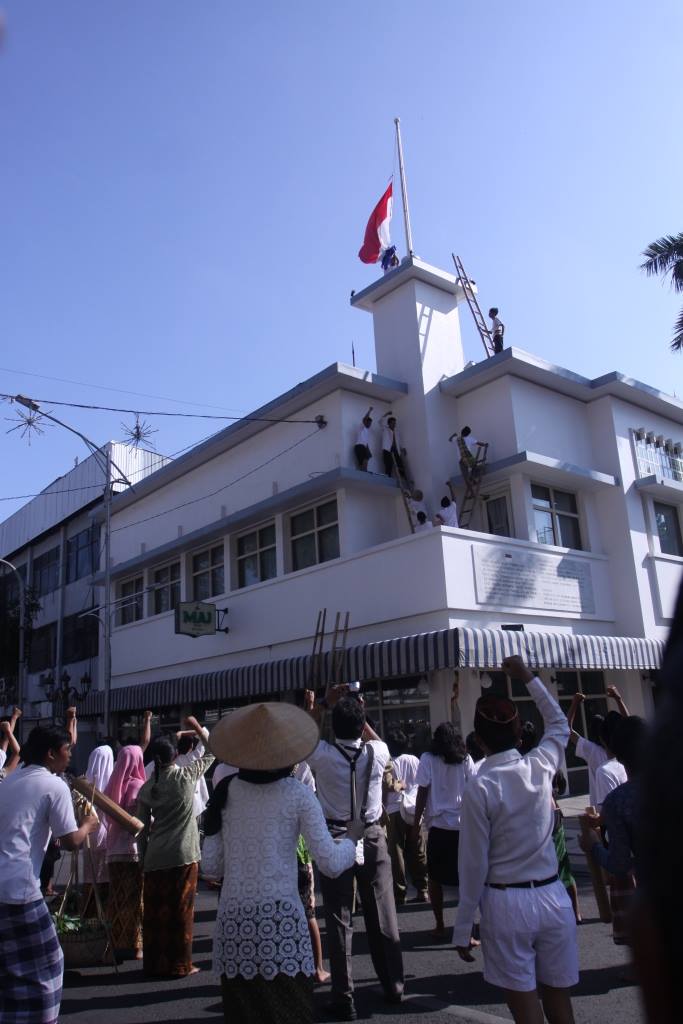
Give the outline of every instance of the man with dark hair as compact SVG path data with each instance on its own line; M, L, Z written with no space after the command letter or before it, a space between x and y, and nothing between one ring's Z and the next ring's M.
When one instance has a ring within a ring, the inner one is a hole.
M0 1020L4 1022L36 1020L51 1024L57 1021L62 991L63 956L53 921L42 897L39 876L44 855L51 833L60 841L61 848L76 850L100 824L96 815L87 815L79 828L75 819L69 787L59 776L68 767L71 756L70 734L56 727L34 727L21 751L23 764L0 787Z
M323 705L316 705L313 691L306 691L305 707L321 725L324 707L332 708L333 744L322 740L307 760L316 777L317 792L330 832L335 838L344 835L350 822L359 819L364 823L363 840L359 843L355 865L334 879L320 874L330 960L332 1000L327 1016L336 1020L355 1020L357 1016L353 998L352 958L354 878L360 895L371 957L387 1003L399 1003L402 998L404 983L402 956L393 892L391 863L382 824L382 781L390 756L388 748L368 725L361 699L348 696L348 685L329 686Z
M400 477L405 479L406 475L403 459L406 455L406 451L399 438L397 420L391 411L381 416L382 428L382 450L384 473L389 477L393 476L394 467Z
M490 333L494 354L497 354L503 351L504 343L504 335L505 327L499 317L499 309L496 307L490 307L488 314L491 321Z
M386 786L385 805L387 816L387 838L392 867L396 905L405 903L407 891L406 866L413 885L417 891L416 902L428 902L427 887L427 866L425 841L421 831L414 835L412 828L418 786L416 782L419 759L408 751L408 738L401 729L393 729L386 739L391 756L389 780Z
M358 469L367 472L369 462L372 457L372 452L370 446L370 431L373 421L371 415L372 405L365 414L359 427L354 448L354 452L357 463Z
M560 706L537 677L515 656L506 659L502 667L514 681L525 684L543 719L544 733L540 743L523 757L518 749L522 725L514 702L490 694L478 700L474 719L477 742L487 756L476 776L469 780L463 795L459 857L460 900L452 939L462 960L472 962L470 937L477 907L481 904L481 933L485 980L502 988L508 1005L517 1024L543 1020L543 1011L552 1024L574 1024L569 988L578 982L578 959L575 918L568 894L558 875L558 866L553 837L554 816L552 798L552 781L563 760L570 728Z

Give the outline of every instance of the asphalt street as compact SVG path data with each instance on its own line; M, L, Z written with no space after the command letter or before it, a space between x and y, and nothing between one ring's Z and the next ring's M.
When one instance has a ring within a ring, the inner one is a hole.
M431 1024L484 1024L511 1018L497 991L483 980L480 952L474 965L463 964L449 945L435 943L431 936L433 920L429 907L409 903L399 910L406 976L406 999L398 1008L384 1005L371 968L361 914L355 918L354 971L359 1019L384 1024L410 1024L419 1020ZM222 1019L219 986L211 971L211 936L218 894L203 887L198 895L193 959L202 972L188 979L162 983L145 981L139 963L122 964L117 977L110 966L67 972L60 1021L65 1024L129 1024L216 1021ZM578 880L585 923L579 928L581 979L573 997L577 1024L606 1024L613 1021L623 1024L642 1024L638 989L624 977L629 952L612 944L610 927L599 922L587 875L579 871ZM330 990L325 986L318 986L315 998L320 1011ZM453 905L447 910L447 924L454 919ZM578 853L573 859L576 867L580 862Z

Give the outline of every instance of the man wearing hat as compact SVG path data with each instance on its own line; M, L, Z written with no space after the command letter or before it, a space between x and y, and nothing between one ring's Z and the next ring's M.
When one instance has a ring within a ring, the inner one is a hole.
M330 1017L337 1020L355 1020L357 1016L353 1000L352 957L354 878L360 895L371 957L387 1003L398 1003L402 999L404 984L403 966L393 889L392 868L384 831L380 823L382 815L382 780L390 755L388 748L367 723L361 698L349 695L348 684L329 687L322 706L331 708L334 743L321 740L308 761L316 776L317 792L331 835L344 835L350 821L360 817L365 827L354 866L333 879L321 869L320 877L326 923L332 981L332 1005L328 1008ZM323 715L315 701L313 691L306 691L306 708L320 723Z
M545 1017L556 1024L574 1023L569 989L579 981L576 924L569 896L558 876L558 866L553 839L554 816L552 798L552 779L562 763L570 728L558 703L518 656L506 658L502 669L515 681L525 684L543 719L544 733L540 742L523 757L518 750L522 729L516 705L508 699L490 695L479 698L475 713L475 739L486 755L477 775L467 783L462 802L459 860L460 898L452 940L459 955L465 962L473 962L471 933L477 906L481 906L481 934L485 980L502 988L515 1022L542 1022Z

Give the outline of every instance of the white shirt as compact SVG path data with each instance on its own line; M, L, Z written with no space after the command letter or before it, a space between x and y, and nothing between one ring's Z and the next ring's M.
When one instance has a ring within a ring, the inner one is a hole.
M472 760L468 754L460 764L448 764L439 756L426 752L420 758L416 781L418 786L430 788L424 814L424 822L427 829L434 827L451 830L455 830L461 828L461 805L467 781L474 776Z
M222 762L218 764L214 771L212 779L212 784L215 789L220 781L224 778L237 774L238 770L236 767Z
M352 820L351 795L351 767L348 761L336 746L321 739L316 749L307 759L315 774L317 794L326 818L341 821ZM360 816L368 778L369 748L374 748L374 753L365 818L366 822L374 822L382 816L382 780L385 767L390 759L388 747L381 741L370 741L363 745L359 739L337 741L351 756L362 746L361 752L356 763L356 786L357 812Z
M595 807L599 812L608 793L627 781L627 774L624 767L615 757L610 760L606 760L604 764L596 770L595 777Z
M495 316L496 317L491 318L491 331L492 337L499 333L502 337L503 329L503 324L499 317Z
M580 736L575 745L576 755L586 762L589 770L589 798L591 806L597 807L596 773L608 760L608 756L604 748L600 745L581 737Z
M15 770L0 786L0 903L23 904L41 899L40 871L51 833L58 838L77 831L70 790L67 783L44 767L32 765Z
M222 829L218 835L205 838L202 856L202 873L211 878L223 878L214 934L214 970L231 978L239 976L250 980L258 975L271 981L278 975L313 974L315 969L307 924L298 891L297 838L302 835L312 856L327 877L336 877L354 864L355 844L346 838L336 841L330 836L317 800L309 788L292 777L257 786L236 778L230 785L229 796L222 814Z
M195 817L201 815L207 806L209 798L208 789L204 776L205 775L201 775L197 782L193 798L193 808ZM205 751L204 743L200 740L194 749L185 754L179 754L176 758L174 763L180 767L184 767L188 766L204 755ZM205 739L208 740L208 730L203 730L206 735Z
M6 751L0 748L0 771L4 766L6 762L7 758L7 756Z
M552 797L552 778L562 763L570 729L563 711L537 677L526 686L543 718L544 734L539 744L523 758L517 749L490 755L482 762L477 775L470 779L463 795L459 852L460 899L453 936L453 945L468 946L475 915L486 882L508 883L544 879L557 874L558 864L552 836L554 820Z
M294 772L294 777L296 778L315 793L316 791L316 786L314 777L310 767L306 761L298 763Z
M370 446L370 429L364 425L362 425L358 430L356 443L368 447Z
M428 518L425 522L421 523L418 521L415 525L415 532L423 532L429 530L433 528L433 524Z
M398 812L403 792L407 796L413 797L417 788L416 778L419 764L419 759L414 755L405 753L391 759L396 780L405 783L405 789L401 792L390 791L387 797L386 810L389 814Z
M444 508L444 507L439 508L437 515L443 520L444 525L457 528L459 524L458 523L457 509L455 502L451 501L450 505Z
M382 429L382 450L391 451L394 442L399 453L401 452L401 443L399 437L398 426L393 430L386 425L384 425Z

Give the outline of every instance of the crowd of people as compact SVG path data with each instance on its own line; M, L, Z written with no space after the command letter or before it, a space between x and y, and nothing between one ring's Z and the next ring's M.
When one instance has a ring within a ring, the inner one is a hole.
M389 1005L402 1002L405 980L397 908L407 900L409 878L417 901L431 904L437 940L451 940L460 959L470 963L481 946L484 978L500 988L517 1024L572 1024L571 990L579 979L576 928L581 919L558 800L567 784L562 772L568 743L589 766L591 817L580 843L609 878L614 942L634 944L638 799L646 725L630 714L614 686L607 691L618 709L590 722L591 739L573 730L582 694L576 694L567 717L543 683L518 657L510 657L502 669L531 696L544 724L540 739L508 698L487 694L477 701L473 733L464 739L450 721L437 726L429 749L417 758L400 728L382 740L367 716L361 694L344 685L329 686L323 699L306 690L303 709L287 702L250 705L222 718L210 734L192 717L178 734L151 736L151 711L145 714L140 738L102 742L91 752L85 774L90 783L143 824L138 838L108 816L76 811L65 776L77 734L76 714L70 710L67 729L36 726L20 746L14 737L19 710L0 726L0 1018L6 1024L56 1024L61 996L63 955L45 895L51 890L45 867L51 845L68 852L87 846L85 892L98 885L116 957L141 960L144 974L160 981L193 975L192 942L195 894L200 876L219 888L213 960L220 982L226 1021L313 1022L312 984L330 982L327 1019L354 1021L353 916L360 908L381 998ZM315 909L314 863L319 881L330 971L326 972ZM445 925L445 893L457 898L455 921ZM84 897L81 914L93 913L92 901ZM204 775L212 769L211 796Z

